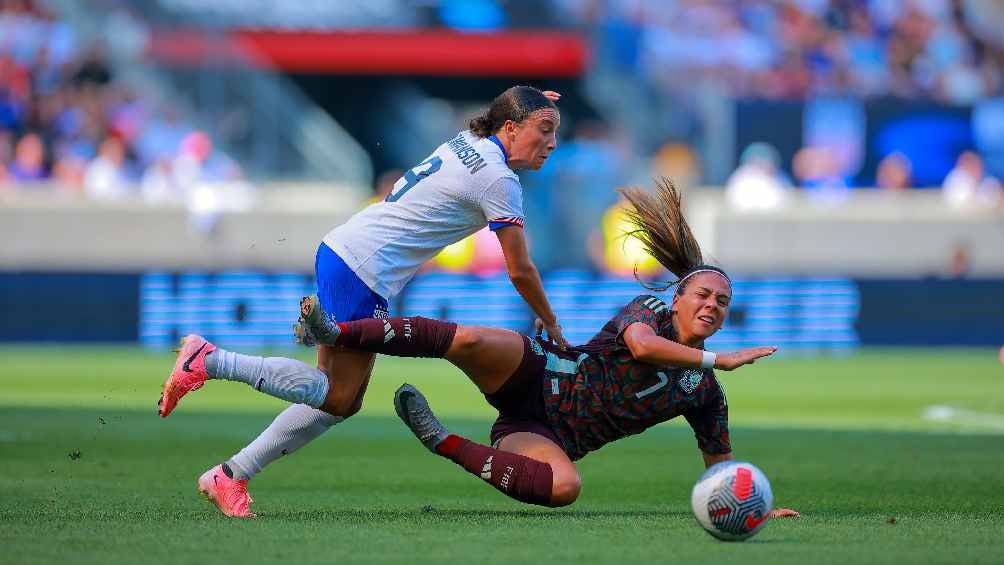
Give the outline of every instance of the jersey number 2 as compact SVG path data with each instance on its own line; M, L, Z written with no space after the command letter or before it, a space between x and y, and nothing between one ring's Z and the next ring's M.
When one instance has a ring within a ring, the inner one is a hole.
M424 178L438 171L442 164L442 158L433 156L412 169L407 171L403 174L402 178L398 180L390 194L385 199L386 202L395 202L416 185Z

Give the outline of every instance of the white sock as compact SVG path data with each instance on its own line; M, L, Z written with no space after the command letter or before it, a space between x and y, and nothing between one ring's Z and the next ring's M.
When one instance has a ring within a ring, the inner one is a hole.
M234 479L250 479L273 461L284 455L290 454L319 436L332 426L344 419L303 404L293 404L278 415L275 419L257 438L226 462L232 471Z
M206 369L210 378L244 382L256 390L293 403L301 403L317 408L323 404L329 389L328 378L324 372L298 360L281 357L264 357L244 355L222 349L218 349L206 357Z

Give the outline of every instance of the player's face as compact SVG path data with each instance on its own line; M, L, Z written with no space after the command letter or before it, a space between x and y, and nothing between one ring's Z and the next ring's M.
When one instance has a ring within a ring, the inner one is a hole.
M537 170L542 166L547 158L557 145L556 133L560 123L559 113L554 108L543 108L533 112L525 119L519 123L507 121L503 128L503 134L509 138L507 146L509 150L508 163L511 168Z
M727 316L731 299L731 287L727 280L713 272L704 272L693 276L688 282L682 294L674 296L673 308L682 332L703 341L719 330Z

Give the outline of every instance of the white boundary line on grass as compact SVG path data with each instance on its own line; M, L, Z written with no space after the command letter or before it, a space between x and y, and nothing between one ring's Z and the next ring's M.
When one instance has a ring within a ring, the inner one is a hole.
M945 405L932 405L925 408L922 413L922 419L929 421L982 427L997 430L1004 430L1004 415L995 413L982 412Z

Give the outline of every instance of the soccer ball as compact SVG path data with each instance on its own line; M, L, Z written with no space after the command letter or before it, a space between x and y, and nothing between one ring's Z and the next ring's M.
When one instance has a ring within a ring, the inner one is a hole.
M711 535L724 541L741 541L752 537L764 526L773 507L773 497L769 481L759 469L750 463L737 461L724 461L709 467L701 476L693 488L691 500L694 514L701 526Z

